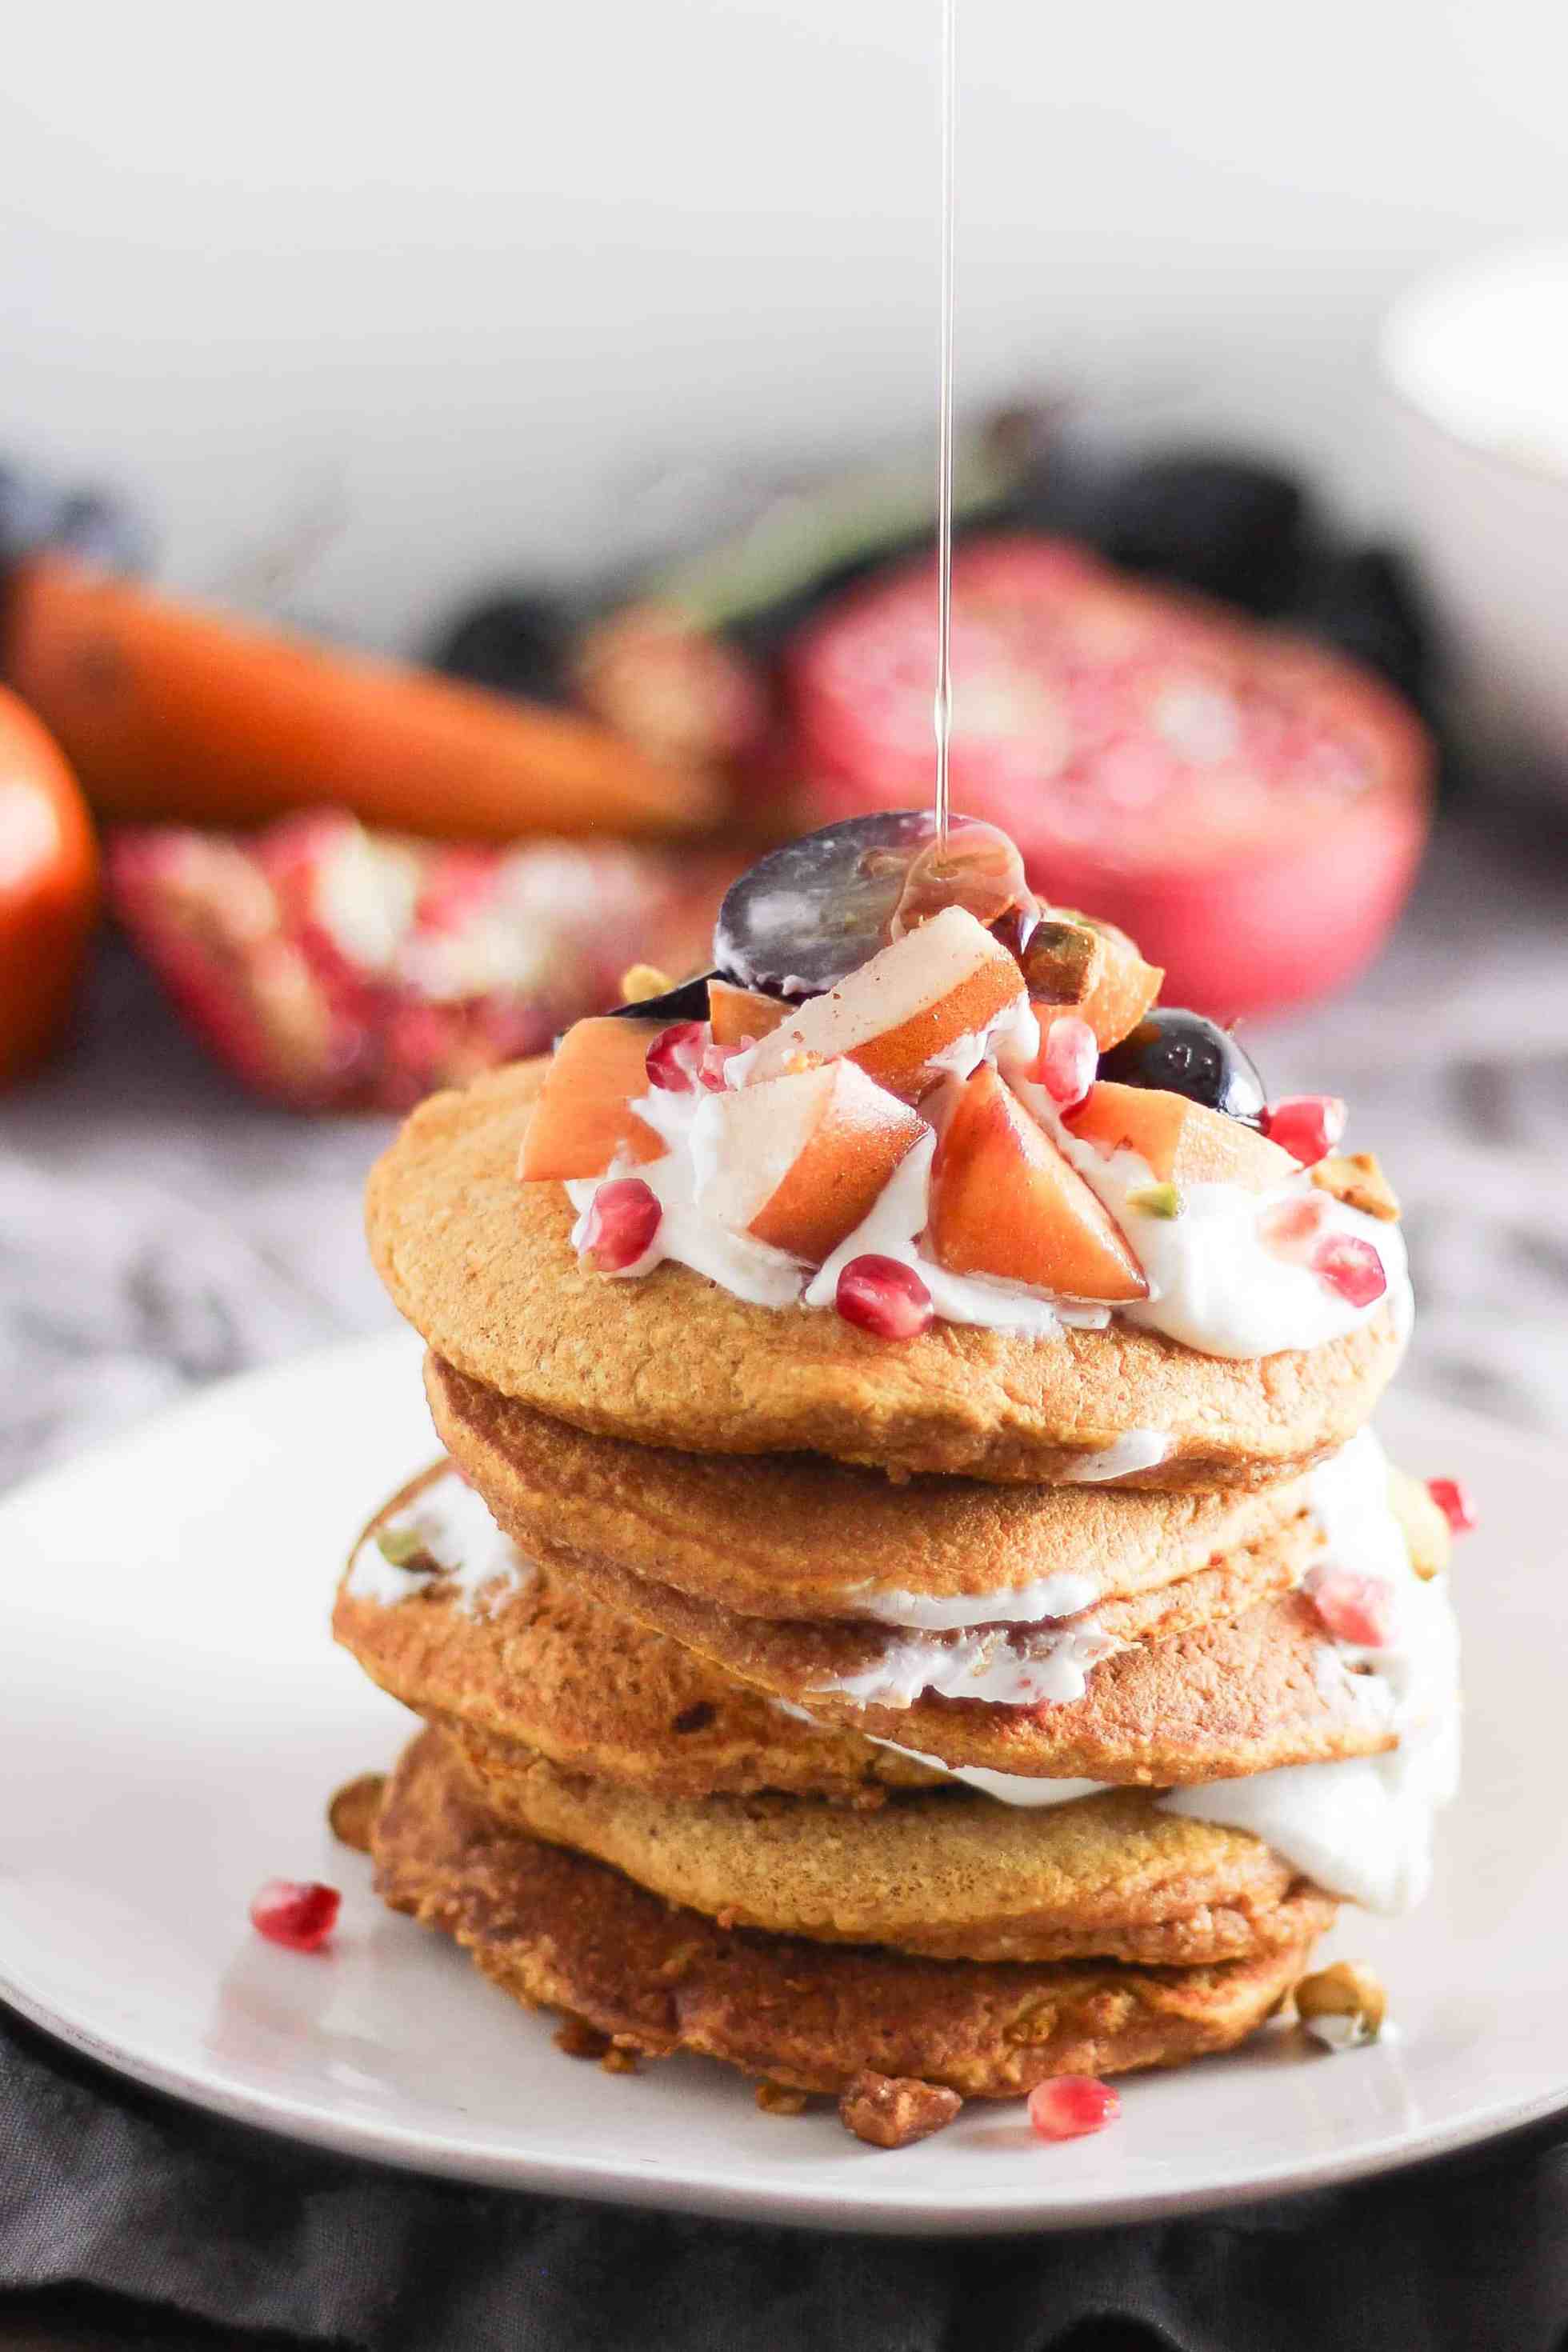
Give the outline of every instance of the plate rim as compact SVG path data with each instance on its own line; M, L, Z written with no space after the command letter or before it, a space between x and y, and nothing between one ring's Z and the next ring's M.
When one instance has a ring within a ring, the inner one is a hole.
M987 2197L938 2200L926 2188L902 2195L872 2188L847 2203L843 2186L727 2184L718 2174L698 2182L643 2160L575 2156L568 2159L479 2148L454 2135L331 2111L329 2106L237 2082L217 2065L200 2074L118 2044L114 2038L54 2006L45 1994L16 1978L0 1949L0 2000L40 2032L109 2073L180 2104L288 2141L417 2176L463 2180L487 2188L846 2234L973 2236L1051 2232L1202 2215L1410 2170L1568 2114L1568 2085L1555 2085L1531 2098L1503 2097L1418 2132L1391 2131L1336 2156L1280 2159L1227 2177L1075 2200L1047 2194L1036 2203ZM87 1470L108 1471L156 1432L162 1436L335 1364L411 1359L419 1346L415 1335L397 1328L335 1341L206 1385L180 1402L56 1464L0 1495L0 1532L12 1513L42 1505ZM1401 1413L1418 1413L1438 1444L1446 1431L1559 1483L1565 1470L1550 1436L1506 1428L1482 1414L1414 1390L1390 1400Z

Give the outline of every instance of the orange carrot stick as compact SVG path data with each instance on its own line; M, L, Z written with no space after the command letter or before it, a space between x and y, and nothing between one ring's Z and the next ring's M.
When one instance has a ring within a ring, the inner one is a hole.
M710 779L666 767L584 717L509 699L394 663L344 655L175 602L58 555L40 554L18 568L9 585L0 633L0 672L57 738L95 808L110 818L229 825L264 822L301 805L339 804L376 826L426 835L501 840L530 834L674 836L711 827L723 814L721 791Z

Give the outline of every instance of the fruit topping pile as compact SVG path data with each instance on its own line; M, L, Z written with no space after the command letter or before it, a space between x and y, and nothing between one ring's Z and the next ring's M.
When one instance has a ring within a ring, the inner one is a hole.
M1353 1307L1370 1307L1387 1288L1380 1254L1339 1210L1336 1192L1381 1181L1373 1161L1329 1161L1344 1110L1332 1097L1295 1097L1269 1107L1258 1072L1233 1038L1197 1013L1156 1004L1162 976L1114 927L1035 902L994 827L960 818L939 845L928 820L900 812L829 828L763 860L729 891L714 939L721 967L707 979L708 1018L665 1019L673 992L574 1025L550 1066L520 1150L520 1179L597 1184L575 1230L580 1264L595 1274L642 1275L660 1260L663 1221L674 1198L660 1171L677 1139L688 1155L679 1213L825 1275L842 1318L887 1340L914 1338L932 1322L935 1273L1101 1309L1132 1307L1152 1295L1135 1232L1180 1221L1196 1185L1260 1196L1256 1243ZM924 1190L900 1231L879 1208L912 1170Z
M517 1056L542 1051L563 1023L616 997L617 979L639 947L686 969L700 957L719 877L708 867L682 875L655 853L614 846L544 842L506 851L439 845L369 831L343 814L301 816L249 838L184 830L126 831L111 845L110 903L195 1028L246 1083L297 1107L405 1109L428 1092Z

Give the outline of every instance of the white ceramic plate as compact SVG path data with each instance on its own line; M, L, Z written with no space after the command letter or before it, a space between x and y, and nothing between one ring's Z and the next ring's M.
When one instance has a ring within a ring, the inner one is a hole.
M1466 1794L1446 1829L1436 1895L1408 1922L1350 1918L1338 1948L1371 1959L1390 1985L1396 2032L1376 2048L1331 2058L1279 2024L1238 2055L1126 2083L1117 2126L1066 2147L1034 2141L1018 2105L972 2105L950 2131L897 2156L862 2148L828 2111L789 2121L761 2115L739 2077L691 2059L613 2078L553 2049L549 2020L521 2013L451 1946L377 1904L364 1862L329 1839L323 1801L344 1778L392 1760L407 1720L328 1639L331 1587L350 1538L387 1490L433 1454L411 1342L395 1335L215 1389L181 1412L9 1498L0 1521L0 1992L43 2027L137 2079L242 2119L366 2157L492 2183L837 2228L973 2231L1108 2223L1330 2183L1455 2148L1568 2105L1568 2005L1563 1999L1565 1823L1559 1768L1567 1471L1545 1452L1422 1404L1390 1405L1384 1433L1413 1470L1462 1475L1479 1494L1484 1524L1459 1558L1470 1710ZM331 1956L302 1958L264 1944L247 1927L248 1896L268 1875L322 1876L345 1888L342 1929Z

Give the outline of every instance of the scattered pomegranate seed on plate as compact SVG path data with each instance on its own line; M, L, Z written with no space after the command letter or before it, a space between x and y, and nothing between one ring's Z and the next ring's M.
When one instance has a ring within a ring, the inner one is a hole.
M1118 2117L1121 2105L1119 2092L1096 2077L1068 2074L1048 2079L1037 2084L1028 2095L1027 2105L1030 2126L1041 2139L1057 2141L1094 2133Z
M1457 1535L1468 1534L1478 1526L1478 1516L1472 1496L1461 1481L1445 1477L1433 1477L1426 1482L1429 1494L1447 1520L1451 1531Z
M662 1219L662 1205L649 1185L639 1178L627 1177L610 1180L598 1187L590 1203L578 1249L579 1265L590 1271L609 1275L626 1274L638 1265L651 1248Z
M934 1312L930 1292L915 1270L897 1259L868 1253L851 1261L840 1271L836 1294L836 1308L842 1318L879 1338L890 1340L910 1339L929 1329Z
M1373 1244L1358 1236L1333 1233L1318 1244L1310 1261L1312 1270L1325 1285L1355 1307L1370 1306L1385 1294L1388 1280L1382 1259Z
M660 1032L648 1047L646 1063L648 1080L658 1089L677 1092L694 1092L710 1039L707 1024L695 1021L675 1024Z
M267 1939L301 1953L322 1949L336 1925L342 1900L339 1890L320 1882L301 1883L279 1879L267 1882L253 1897L248 1911L253 1927Z
M1263 1123L1267 1136L1307 1167L1314 1166L1329 1154L1344 1132L1348 1110L1343 1099L1330 1096L1300 1096L1285 1097L1267 1108Z
M1325 1627L1336 1639L1367 1648L1382 1648L1388 1643L1393 1628L1392 1594L1388 1584L1382 1580L1331 1567L1316 1577L1309 1589L1312 1605Z
M1094 1082L1099 1056L1098 1040L1090 1024L1076 1015L1064 1015L1047 1023L1036 1068L1036 1077L1061 1109L1071 1109L1083 1102Z

